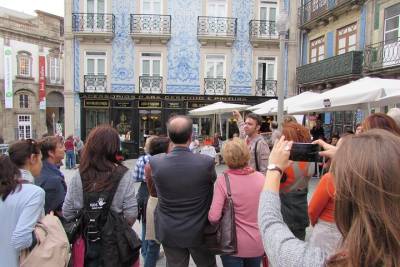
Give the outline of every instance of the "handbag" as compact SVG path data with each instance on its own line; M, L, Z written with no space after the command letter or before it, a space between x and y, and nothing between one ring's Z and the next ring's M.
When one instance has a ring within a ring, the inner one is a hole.
M77 211L77 215L74 219L70 220L61 219L62 224L66 234L70 243L70 244L74 244L75 241L82 231L82 221L83 217L82 214L82 210Z
M210 252L214 254L223 255L232 255L237 253L237 242L236 229L234 208L234 204L231 196L231 192L228 174L224 173L226 183L227 191L227 196L222 213L221 220L216 224L210 224L206 226L204 235L205 243Z

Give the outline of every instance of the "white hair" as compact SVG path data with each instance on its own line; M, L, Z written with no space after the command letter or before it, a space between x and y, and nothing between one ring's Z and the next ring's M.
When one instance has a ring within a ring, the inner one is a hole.
M393 108L389 110L387 114L389 116L395 120L396 124L400 127L400 108Z

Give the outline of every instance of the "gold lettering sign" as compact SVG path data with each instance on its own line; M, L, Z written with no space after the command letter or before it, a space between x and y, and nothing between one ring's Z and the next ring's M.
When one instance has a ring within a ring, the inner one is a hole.
M167 102L167 108L174 109L180 109L181 107L181 102Z
M109 106L109 101L107 100L91 100L85 99L84 102L84 107L91 107L108 108Z
M139 101L138 106L140 108L162 108L162 101Z
M187 104L187 108L190 109L194 109L202 107L207 105L210 103L204 103L192 102L188 102Z
M115 101L114 103L114 107L122 107L127 108L132 107L132 102L130 101Z

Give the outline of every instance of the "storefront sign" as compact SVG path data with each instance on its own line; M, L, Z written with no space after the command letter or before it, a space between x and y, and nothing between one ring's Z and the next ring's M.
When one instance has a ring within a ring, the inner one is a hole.
M194 109L198 108L203 107L210 104L211 103L199 102L201 103L197 102L187 102L187 108L190 109Z
M4 47L4 81L5 101L5 108L8 109L12 109L13 107L13 97L12 76L12 51L10 47Z
M324 107L326 108L331 107L331 103L330 99L324 99L323 102Z
M166 108L171 109L181 109L182 107L182 102L166 102Z
M41 110L45 110L46 108L46 98L45 83L46 85L45 76L45 56L39 56L39 106Z
M108 108L109 106L109 101L107 100L86 100L88 99L84 100L84 107L91 107Z
M132 101L114 101L113 104L114 107L121 108L128 108L132 107Z
M162 101L139 101L138 106L140 108L162 108Z

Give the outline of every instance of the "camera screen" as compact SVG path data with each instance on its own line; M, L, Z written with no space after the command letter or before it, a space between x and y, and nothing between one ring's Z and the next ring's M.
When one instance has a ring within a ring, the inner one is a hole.
M319 145L315 144L305 143L293 143L290 153L290 155L289 159L293 161L315 162L318 162L320 158L319 155L320 148Z

